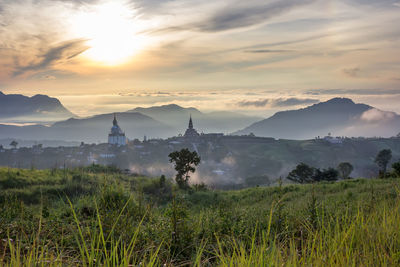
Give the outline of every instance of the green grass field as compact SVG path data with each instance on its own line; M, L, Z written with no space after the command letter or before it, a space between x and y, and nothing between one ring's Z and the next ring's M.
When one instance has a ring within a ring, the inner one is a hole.
M59 170L28 170L0 168L0 265L10 266L195 266L400 266L400 179L361 179L310 185L287 185L272 187L259 187L235 191L211 191L198 186L190 191L180 191L168 180L164 183L158 178L132 177L107 170L78 169L65 171Z

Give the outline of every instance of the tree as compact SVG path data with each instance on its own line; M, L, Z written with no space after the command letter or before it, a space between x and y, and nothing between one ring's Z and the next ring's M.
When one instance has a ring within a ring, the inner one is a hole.
M399 178L400 176L400 161L398 162L397 162L393 164L392 163L392 168L393 168L395 173Z
M337 168L341 177L344 179L349 179L349 177L354 168L349 162L343 162L339 164Z
M338 179L339 173L336 169L332 168L327 168L329 169L323 169L322 172L319 168L314 171L314 176L313 174L312 179L314 182L327 181L335 181Z
M14 139L10 144L10 146L12 146L15 150L18 145L18 141L17 143Z
M188 187L188 182L190 177L189 174L195 172L195 167L193 166L196 166L200 163L201 159L195 151L191 152L186 148L179 151L176 151L169 154L169 161L174 164L175 169L177 172L176 177L176 181L179 187L184 189Z
M387 166L392 157L392 151L389 149L382 149L377 155L375 159L375 164L376 162L380 169L380 172L385 176L387 168Z
M313 182L313 178L315 171L315 169L311 167L304 163L301 163L297 165L295 169L290 172L287 177L287 179L292 181L295 182L303 184L304 183L308 183Z
M160 188L165 187L166 179L165 175L161 175L159 181L159 186L162 187Z

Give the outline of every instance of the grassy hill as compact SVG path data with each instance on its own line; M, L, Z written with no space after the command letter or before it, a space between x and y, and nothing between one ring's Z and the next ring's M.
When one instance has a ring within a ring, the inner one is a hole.
M180 191L167 179L126 176L111 168L87 168L73 170L28 170L0 168L0 265L22 266L45 265L97 266L110 265L135 266L212 266L276 266L281 265L328 266L384 266L400 264L400 179L362 179L310 185L283 185L275 187L258 187L235 191L211 191L198 186L188 192Z

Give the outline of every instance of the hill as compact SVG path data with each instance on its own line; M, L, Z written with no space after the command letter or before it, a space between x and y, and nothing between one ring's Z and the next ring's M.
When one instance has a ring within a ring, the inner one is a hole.
M301 109L278 112L269 118L255 123L239 131L234 133L238 135L253 133L258 136L292 139L310 139L319 136L324 136L331 132L337 136L364 136L366 137L379 136L387 137L394 136L400 131L400 116L395 113L378 110L368 105L354 103L351 99L345 98L333 98L333 99L323 102Z
M64 132L64 135L70 138L74 138L68 140L79 140L83 137L92 140L104 140L108 134L111 126L114 114L116 115L119 124L122 129L130 139L137 138L141 139L145 136L155 138L164 138L176 134L176 130L164 123L156 120L146 115L136 112L122 112L118 113L113 113L97 115L89 118L79 119L70 119L65 121L54 123L51 127L52 131L60 132Z
M5 94L0 91L0 119L4 120L31 121L52 121L59 120L75 116L74 114L64 107L58 99L50 97L46 95L36 95L29 97L23 95L17 94Z
M123 265L146 266L319 266L398 266L400 262L399 255L400 240L399 236L400 212L399 178L385 179L362 179L307 185L286 185L271 187L261 187L231 191L208 190L200 185L187 192L178 190L170 179L135 177L121 174L115 168L94 165L87 168L63 170L31 170L0 168L0 235L0 265L13 266L29 265L74 266L88 265L103 266Z
M77 141L82 141L90 143L95 142L107 142L107 137L111 127L114 113L102 114L87 118L71 118L67 120L57 122L49 126L38 125L22 126L0 125L0 139L12 137L14 138L30 140L54 140ZM138 138L142 139L144 135L151 137L166 137L176 134L176 130L167 125L142 114L134 112L116 113L119 124L129 139Z
M138 112L151 117L159 121L161 121L177 129L179 133L184 133L188 124L189 116L192 116L196 129L200 132L216 132L229 133L242 128L260 119L259 117L254 117L232 112L223 111L217 112L204 113L193 107L185 108L175 104L170 104L168 105L156 106L145 108L139 107L129 111L130 112Z
M252 117L232 112L221 112L203 113L194 108L185 108L172 104L171 105L157 106L146 108L136 108L130 111L117 113L117 118L121 127L125 132L128 138L132 139L137 138L141 139L145 136L153 138L165 138L176 136L180 133L184 133L187 127L189 116L192 115L195 125L199 132L222 132L227 133L241 128L261 118ZM90 142L106 142L109 129L113 118L113 113L101 114L86 118L72 118L65 120L59 120L48 126L39 124L33 125L26 125L0 124L0 139L11 138L16 138L30 140L42 140L46 139L51 140L79 141ZM12 122L19 121L22 117L7 118ZM50 117L42 117L46 120Z

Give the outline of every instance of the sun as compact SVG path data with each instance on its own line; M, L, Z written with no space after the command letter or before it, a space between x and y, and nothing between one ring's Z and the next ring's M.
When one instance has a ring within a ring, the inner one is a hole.
M142 29L141 21L137 19L137 15L134 9L123 1L113 1L103 2L94 6L88 7L78 13L73 19L73 28L77 35L86 40L86 43L89 48L82 55L93 61L101 63L105 65L114 65L121 64L127 61L145 46L146 41L144 37L139 33Z

